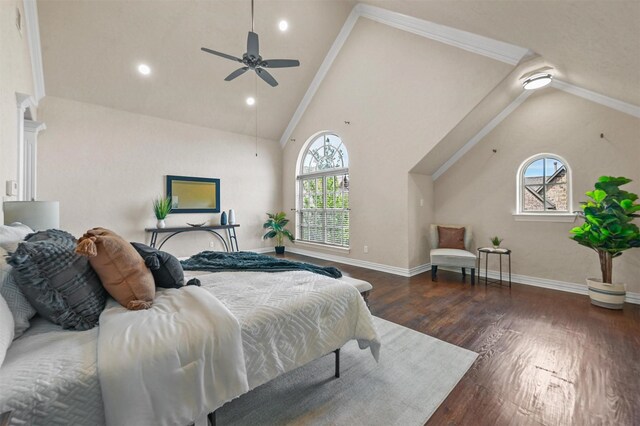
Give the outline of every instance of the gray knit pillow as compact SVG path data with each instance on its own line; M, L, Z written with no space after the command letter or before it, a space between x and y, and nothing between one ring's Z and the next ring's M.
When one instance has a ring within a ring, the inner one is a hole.
M84 330L93 328L97 323L106 301L106 293L99 279L86 258L75 253L76 239L67 232L52 229L29 234L7 261L14 267L12 275L22 292L39 314L47 319L68 329Z
M12 275L12 267L7 263L8 253L0 246L0 294L5 300L13 316L14 322L14 339L20 337L30 326L29 320L36 314L36 310L32 307L21 291L18 287Z

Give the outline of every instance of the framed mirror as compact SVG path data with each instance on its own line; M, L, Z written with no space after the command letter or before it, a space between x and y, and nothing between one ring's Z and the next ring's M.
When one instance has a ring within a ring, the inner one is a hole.
M172 203L172 208L171 213L220 213L220 179L167 175L166 178L166 187L167 197L171 197Z

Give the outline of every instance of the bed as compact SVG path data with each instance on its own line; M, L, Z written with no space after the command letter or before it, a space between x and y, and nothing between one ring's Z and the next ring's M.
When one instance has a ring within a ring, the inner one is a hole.
M187 279L196 276L201 280L203 290L214 296L232 313L240 325L244 363L249 390L339 348L349 340L357 339L361 348L369 348L377 360L380 342L369 312L357 289L351 283L303 271L274 273L254 272L225 272L217 273L187 272ZM98 344L100 330L96 328L86 331L67 331L38 317L24 335L12 343L0 372L0 412L13 411L12 425L118 424L120 417L105 418L105 394L98 369ZM168 389L164 392L169 399L180 396ZM185 425L202 417L195 415L188 421L179 420ZM371 358L363 354L363 362L376 362ZM155 424L167 423L166 419L154 419ZM201 407L213 412L217 407Z

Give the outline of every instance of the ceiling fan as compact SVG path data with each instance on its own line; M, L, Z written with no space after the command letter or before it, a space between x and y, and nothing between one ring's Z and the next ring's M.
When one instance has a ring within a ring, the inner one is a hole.
M225 81L230 81L240 76L249 70L255 71L257 75L274 88L278 83L275 79L265 68L277 68L296 67L300 65L299 60L283 59L271 59L263 60L259 53L259 39L258 34L254 32L254 0L251 1L252 27L247 39L247 51L242 55L242 59L237 57L216 51L208 48L202 47L202 51L244 64L244 66L234 71L225 78Z

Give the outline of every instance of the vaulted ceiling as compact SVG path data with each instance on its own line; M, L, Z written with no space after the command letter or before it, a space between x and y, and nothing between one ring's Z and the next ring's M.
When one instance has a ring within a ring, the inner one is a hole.
M272 71L281 84L273 89L249 73L231 82L222 80L237 67L235 63L200 52L202 46L240 56L245 50L247 32L251 26L249 1L94 1L38 0L46 89L46 94L253 136L256 130L256 108L258 133L263 138L279 140L356 1L306 0L256 0L256 31L260 36L261 55L266 58L297 58L302 67ZM365 3L531 49L555 66L561 79L593 91L640 106L640 5L638 1L520 1L516 2L436 0L387 1L367 0ZM152 74L146 78L137 74L136 67L141 61L152 66ZM279 19L286 19L290 25L288 32L280 32L277 27ZM244 103L247 96L257 96L257 105L251 108ZM367 72L387 75L386 71L378 68ZM406 57L406 66L411 68L411 57Z

